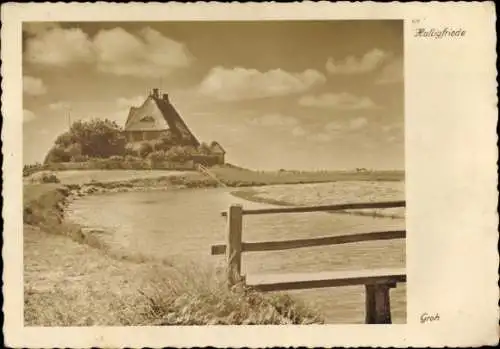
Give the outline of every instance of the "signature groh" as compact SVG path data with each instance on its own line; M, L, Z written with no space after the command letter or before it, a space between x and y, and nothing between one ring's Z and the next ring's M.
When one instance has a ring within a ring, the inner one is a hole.
M420 317L420 323L423 324L438 321L440 320L440 317L438 313L433 314L423 313L422 313Z

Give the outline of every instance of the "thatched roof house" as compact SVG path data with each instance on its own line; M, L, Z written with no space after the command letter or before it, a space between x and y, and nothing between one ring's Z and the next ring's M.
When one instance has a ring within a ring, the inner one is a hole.
M160 96L159 89L155 88L142 105L138 107L131 107L129 113L124 129L128 142L136 142L146 140L151 140L159 138L165 132L169 131L185 144L198 147L200 144L169 100L167 93Z

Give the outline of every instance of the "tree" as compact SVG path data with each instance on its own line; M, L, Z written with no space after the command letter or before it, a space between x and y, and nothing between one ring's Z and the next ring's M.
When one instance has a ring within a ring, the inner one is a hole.
M71 157L77 157L82 156L82 148L80 144L76 143L73 143L66 147L67 154L68 152Z
M139 150L138 149L139 156L144 158L152 152L153 152L153 148L151 144L147 141L143 141L140 145Z
M72 158L88 157L107 158L114 155L124 155L126 140L120 127L114 122L107 119L93 119L89 121L78 121L72 124L70 130L63 133L56 139L55 144L46 156L45 162L64 162L68 161Z
M73 124L69 132L72 143L76 143L80 145L82 155L86 155L92 157L108 157L114 155L124 155L126 140L119 126L114 121L97 119L94 119L89 121L78 121Z
M200 146L198 147L198 151L200 154L201 155L211 155L212 151L210 147L207 143L203 142L202 142Z
M179 137L175 134L170 131L171 130L166 130L168 131L163 132L159 139L158 143L156 147L157 150L167 150L174 146L179 144Z
M66 162L70 161L71 157L71 156L62 145L57 145L56 143L49 151L44 160L44 163L65 162Z
M187 147L183 146L174 146L167 151L165 155L168 161L175 161L184 162L191 158L192 154Z

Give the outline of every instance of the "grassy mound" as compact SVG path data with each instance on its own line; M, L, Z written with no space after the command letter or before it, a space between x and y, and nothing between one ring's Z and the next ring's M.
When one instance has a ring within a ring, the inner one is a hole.
M229 289L222 278L210 269L200 270L199 266L193 266L188 268L172 269L165 274L158 273L154 280L150 280L146 288L140 291L148 305L143 310L143 316L151 320L154 325L210 325L295 324L323 323L322 318L301 303L286 294L263 294L241 285L236 285Z

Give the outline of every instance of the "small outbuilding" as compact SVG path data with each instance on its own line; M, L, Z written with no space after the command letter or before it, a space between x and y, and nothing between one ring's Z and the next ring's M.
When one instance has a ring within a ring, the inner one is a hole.
M217 163L220 164L224 164L225 162L225 153L226 153L224 149L218 142L214 141L210 144L210 149L212 154L217 157Z

